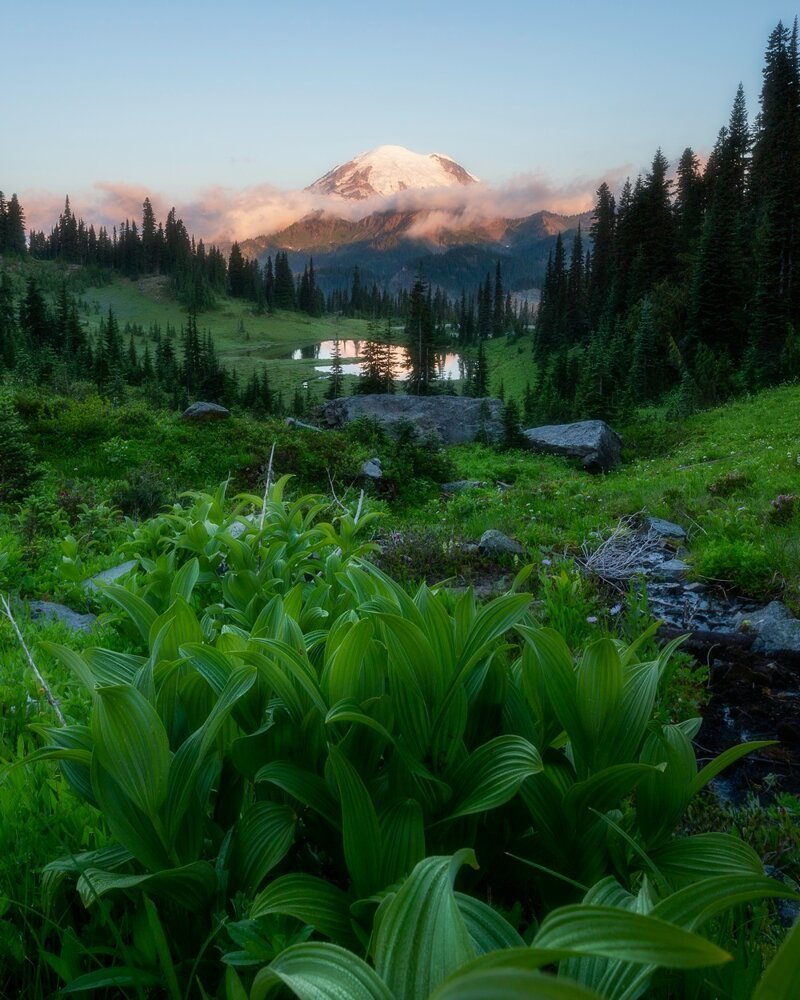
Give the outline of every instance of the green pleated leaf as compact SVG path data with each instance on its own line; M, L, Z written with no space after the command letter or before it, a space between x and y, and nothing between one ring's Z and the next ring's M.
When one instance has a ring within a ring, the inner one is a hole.
M146 815L154 818L166 798L170 756L167 733L155 709L139 691L127 684L98 688L92 720L92 734L94 741L94 755L105 771L112 776L122 792Z
M260 768L255 775L255 782L270 783L281 789L304 805L310 807L329 822L335 829L341 829L342 824L339 806L323 778L296 765L285 761L275 761Z
M269 966L258 973L251 989L250 1000L265 1000L285 986L300 1000L393 1000L392 995L376 973L354 953L332 944L321 942L311 942L288 947Z
M202 643L204 638L202 629L193 610L183 598L178 596L173 601L169 608L152 623L148 639L151 656L155 663L158 659L175 660L180 658L180 647L185 644Z
M149 870L156 871L169 867L172 863L161 829L157 825L158 817L149 817L124 793L112 775L107 772L95 754L91 766L91 787L98 806L114 837Z
M599 994L572 981L521 968L494 968L485 970L475 969L468 973L451 978L431 996L430 1000L602 1000Z
M384 887L382 879L382 841L379 821L371 798L357 770L337 747L329 745L329 762L339 789L342 814L343 847L347 865L358 895L363 897L371 895Z
M622 798L629 794L644 777L657 769L651 765L641 764L620 764L605 768L583 781L577 782L569 788L563 798L563 808L574 824L579 822L589 809L605 812L618 806Z
M132 987L148 987L161 985L162 981L161 975L126 966L118 966L105 969L99 969L76 978L60 989L61 994L74 993L107 988Z
M788 934L777 953L758 983L754 992L752 1000L795 1000L800 994L800 922L798 922Z
M191 599L192 594L199 577L199 560L195 557L185 563L172 578L170 589L170 602L174 601L176 597L180 597L187 602Z
M206 908L217 886L217 879L213 868L206 862L198 861L186 866L143 875L123 875L94 868L86 869L79 878L77 887L84 904L88 906L109 892L117 890L141 890L194 912L199 912Z
M289 806L268 802L255 802L245 813L239 823L233 840L231 866L237 884L250 893L257 889L264 878L285 856L294 840L296 821L296 815Z
M603 638L586 647L578 668L576 693L577 708L583 730L595 751L605 754L604 742L609 731L617 721L623 692L623 673L618 650L610 638Z
M317 678L314 670L306 656L300 654L287 643L269 638L259 638L252 641L269 649L270 653L286 667L305 692L316 709L323 717L327 714L328 708L320 692Z
M289 915L312 927L338 944L346 946L356 942L350 918L350 901L344 892L322 879L306 874L290 874L279 878L270 883L254 900L249 913L252 920L271 914Z
M570 652L562 636L550 628L536 628L520 625L518 629L532 649L539 660L547 698L555 715L581 758L585 757L588 748L583 737L583 729L577 706L577 677Z
M486 903L474 897L456 891L455 896L457 904L465 923L477 955L501 949L524 947L525 943L521 936L504 917Z
M67 667L75 676L92 693L97 685L97 679L84 659L83 655L65 646L53 642L43 641L38 644L39 648Z
M689 787L689 795L693 796L701 790L722 771L746 755L776 743L773 739L764 741L752 741L732 747L723 752L711 761L699 771Z
M763 864L754 850L737 837L722 833L707 833L684 838L676 838L660 849L650 852L651 859L661 873L676 887L686 884L691 884L705 878L724 875L749 874L759 876L763 874Z
M749 901L768 898L782 898L800 900L800 895L789 890L774 879L761 875L725 875L705 879L680 889L654 906L651 913L661 919L692 930L699 928L707 921L725 910Z
M224 689L214 703L213 707L202 726L183 743L171 762L168 784L168 797L166 813L166 826L168 835L174 839L197 786L198 777L210 754L220 730L240 698L250 690L256 680L256 669L246 666L237 668L231 675Z
M551 912L544 920L533 942L533 948L597 955L633 963L685 969L720 964L730 960L731 956L716 945L699 936L658 918L611 907L575 905L563 907Z
M517 736L501 736L492 740L476 750L459 766L453 775L454 802L449 813L449 818L468 815L494 808L510 800L515 794L526 777L542 772L543 767L539 751L524 738Z
M118 584L109 584L103 586L100 592L103 596L107 597L124 611L135 625L145 643L148 643L151 629L158 616L155 610L140 597L132 593Z
M453 884L459 868L466 862L477 868L472 850L461 850L452 857L432 857L420 862L381 912L374 935L374 959L377 972L386 983L396 1000L414 1000L427 996L445 979L467 961L475 957L476 952L453 890Z
M385 885L390 885L406 877L425 855L425 837L423 813L419 803L414 798L395 803L383 816L381 822L381 835L383 847L383 863L382 880Z

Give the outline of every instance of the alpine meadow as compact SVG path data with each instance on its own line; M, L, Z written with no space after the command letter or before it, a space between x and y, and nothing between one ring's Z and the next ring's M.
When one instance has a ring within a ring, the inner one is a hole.
M448 1L390 15L356 1L267 13L242 0L208 18L200 8L100 11L92 0L67 16L46 0L40 18L19 6L19 52L37 51L39 76L9 53L9 146L0 163L0 457L0 999L70 996L182 1000L795 1000L800 994L800 43L797 25L741 4L676 5L669 14L646 2L628 24L578 0L574 17L511 0L493 12ZM63 46L68 37L103 68L92 95ZM706 125L722 94L729 94L716 136ZM316 182L290 189L272 182L290 174Z

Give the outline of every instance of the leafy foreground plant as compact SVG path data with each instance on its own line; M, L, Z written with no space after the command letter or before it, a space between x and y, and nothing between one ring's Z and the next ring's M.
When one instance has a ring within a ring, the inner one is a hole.
M677 838L672 834L692 797L722 768L762 742L733 748L698 772L691 744L700 720L671 726L657 722L657 703L675 643L654 660L639 662L648 634L628 646L601 638L575 659L558 633L536 626L526 595L511 592L479 607L470 591L457 598L423 585L413 597L361 558L365 521L347 513L328 523L317 497L285 502L280 483L262 509L246 517L226 514L223 492L146 525L131 542L145 570L105 592L137 639L134 653L46 646L92 693L90 725L37 729L49 743L32 757L57 761L74 791L102 814L111 836L109 847L53 861L45 873L51 906L73 880L92 919L80 950L66 934L51 962L71 992L111 987L140 994L159 985L170 996L264 997L286 989L301 997L546 997L707 995L707 970L725 964L737 940L754 941L759 927L749 925L748 903L792 894L765 875L754 851L723 833ZM463 892L454 892L454 879L465 864Z

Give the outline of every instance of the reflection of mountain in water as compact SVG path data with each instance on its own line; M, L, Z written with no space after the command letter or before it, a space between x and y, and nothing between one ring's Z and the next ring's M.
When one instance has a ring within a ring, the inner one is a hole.
M442 352L436 351L435 360L438 377L444 380L450 379L455 380L467 378L466 364L459 354L451 352ZM361 374L362 364L360 359L363 340L341 340L338 342L342 373L356 375ZM298 348L291 355L292 360L316 360L330 362L333 358L335 341L323 341L323 342ZM397 345L392 348L397 379L404 379L409 373L410 369L408 353L405 347ZM315 365L315 371L328 375L332 369L330 364Z

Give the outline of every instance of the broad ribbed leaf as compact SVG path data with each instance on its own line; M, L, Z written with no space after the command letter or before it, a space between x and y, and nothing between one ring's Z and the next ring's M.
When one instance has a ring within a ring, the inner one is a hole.
M161 975L126 966L116 966L91 972L78 977L59 990L61 994L84 992L107 988L136 987L141 988L161 985L162 979Z
M788 934L774 958L758 983L754 992L752 1000L795 1000L800 994L800 922L798 922Z
M533 942L534 949L550 949L603 956L637 964L649 964L684 969L720 964L730 960L731 956L711 942L661 919L611 907L575 905L560 908L550 913L544 920Z
M83 655L65 646L53 642L43 641L38 644L39 648L67 667L84 685L90 692L94 692L97 682L96 678L86 662Z
M708 878L677 891L654 906L651 912L654 916L694 931L717 914L737 905L757 899L778 898L800 900L800 895L789 890L774 879L755 875L728 875Z
M118 584L108 584L101 587L101 594L107 597L125 612L137 628L145 643L148 643L151 629L157 618L157 612L140 597L132 593Z
M569 788L563 799L563 809L573 822L577 824L590 807L602 813L618 806L622 798L629 794L639 781L648 774L656 770L652 765L638 764L621 764L605 768L583 781L576 783Z
M455 896L458 907L465 922L476 953L479 955L500 949L524 947L525 943L521 936L503 916L486 903L476 898L456 891Z
M454 802L449 813L449 818L473 814L497 807L513 797L526 777L541 772L543 767L539 751L524 738L516 736L499 736L474 751L457 769L452 778L454 793Z
M613 749L607 746L608 733L618 724L623 687L623 674L619 654L613 642L608 638L601 638L587 647L578 666L576 692L577 706L582 728L596 757L600 757L605 762L613 759Z
M650 853L651 859L661 873L676 887L706 878L724 875L747 874L759 876L763 874L763 864L754 850L737 837L722 833L707 833L684 838L676 838L661 848Z
M83 872L78 881L77 888L86 907L110 891L138 889L194 912L204 911L217 885L217 879L213 868L206 862L198 861L186 866L143 875L123 875L94 868L90 868Z
M195 586L199 577L199 560L195 557L186 562L178 571L172 579L170 589L170 602L174 601L176 597L180 597L187 602L190 600Z
M338 944L347 946L356 942L349 914L349 899L342 891L323 879L304 874L291 874L279 878L269 884L253 901L249 914L252 920L271 914L289 915L312 927Z
M360 688L360 679L372 640L374 633L374 624L368 619L362 619L351 626L328 658L321 683L328 701L333 705L344 700L360 701L362 696Z
M281 662L298 682L309 698L316 709L323 717L327 714L328 708L321 694L315 672L307 658L299 653L285 642L267 638L258 638L251 641L267 648L273 656Z
M341 819L339 807L327 784L319 775L305 770L294 764L283 761L275 761L259 769L255 776L255 782L272 783L305 805L313 809L327 820L335 829L341 829Z
M500 968L478 969L453 977L444 984L431 996L430 1000L601 1000L600 994L571 981L524 968Z
M472 850L461 850L452 857L432 857L420 862L392 899L381 912L374 935L374 959L377 972L387 984L395 1000L414 1000L427 996L446 978L467 961L475 957L476 952L453 890L453 882L460 867L466 862L477 868Z
M265 877L285 856L293 842L297 817L291 807L269 802L255 802L245 813L238 825L233 842L231 866L238 884L251 894L258 887Z
M689 787L689 795L694 796L721 772L747 754L775 744L774 739L764 741L751 741L730 748L720 754L699 771Z
M577 707L577 678L570 652L562 636L553 630L546 628L533 628L522 625L517 627L539 659L545 690L553 711L580 757L584 759L587 748Z
M269 966L258 973L251 989L250 1000L264 1000L286 986L301 1000L393 1000L392 995L376 973L354 953L332 944L321 942L311 942L288 947Z
M180 658L180 647L185 644L203 642L204 636L201 627L193 610L183 598L178 595L168 609L152 623L149 636L149 645L153 661L162 660L175 660Z
M123 792L113 776L106 771L95 754L91 766L91 784L97 804L114 837L149 870L156 871L170 867L176 859L170 857L162 830L158 825L158 817L149 817Z
M385 885L390 885L406 877L411 872L415 865L425 857L425 835L422 809L418 801L413 798L395 803L384 815L381 822L381 832L383 847L383 859L382 880Z
M384 887L382 879L382 843L379 823L372 800L357 770L337 747L329 746L329 761L339 789L342 814L343 848L348 869L353 880L357 894L363 897L371 895Z
M103 768L111 775L123 793L146 815L154 817L166 798L170 756L167 734L155 709L139 691L127 684L98 688L92 720L92 733L94 741L94 755Z

